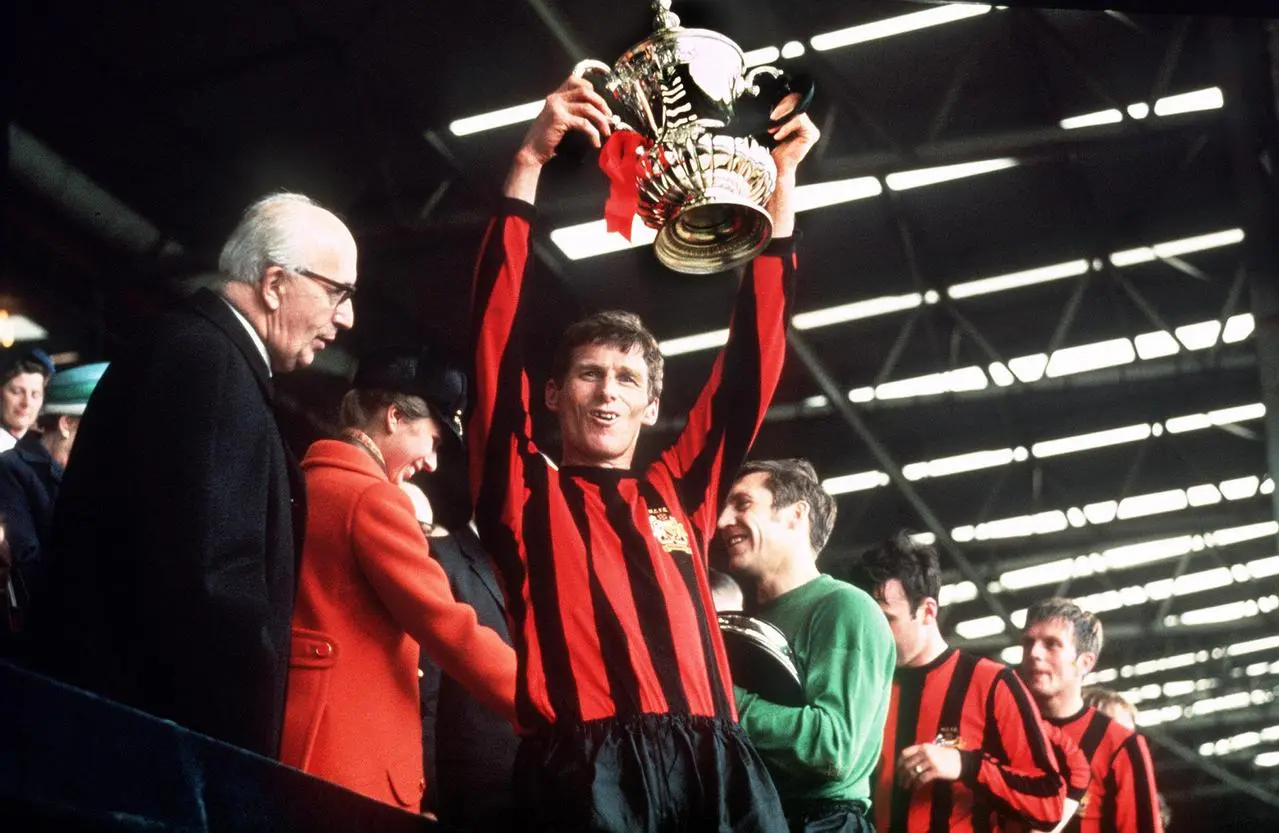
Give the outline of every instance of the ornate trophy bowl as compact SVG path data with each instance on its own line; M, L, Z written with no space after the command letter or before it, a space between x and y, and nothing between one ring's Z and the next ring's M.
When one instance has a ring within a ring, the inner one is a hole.
M772 234L772 219L762 206L773 192L777 172L769 152L753 139L705 133L674 147L667 143L655 145L645 154L638 179L639 199L638 213L646 225L659 230L654 246L658 259L673 270L693 274L707 274L722 271L750 260L765 246Z
M806 701L803 685L788 642L780 629L768 622L739 612L719 612L717 617L734 683L776 704L801 707Z
M764 66L747 71L742 51L731 39L710 30L680 28L678 18L669 12L670 0L656 0L658 31L626 52L612 67L595 60L584 60L575 67L574 75L603 74L604 87L615 110L615 127L635 131L645 138L636 167L637 212L645 224L659 231L654 246L656 256L666 267L688 274L711 274L743 265L763 249L772 235L772 219L763 207L775 188L777 172L771 154L757 136L767 137L768 113L787 91L784 74L776 68ZM760 79L773 80L773 96L762 94ZM805 100L786 119L803 111Z

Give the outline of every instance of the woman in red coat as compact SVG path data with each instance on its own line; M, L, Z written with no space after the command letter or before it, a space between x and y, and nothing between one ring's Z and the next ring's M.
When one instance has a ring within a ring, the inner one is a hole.
M295 609L281 761L392 805L417 812L425 789L418 679L419 647L488 706L513 718L516 663L513 651L492 630L479 626L472 608L453 599L446 574L430 554L409 498L396 484L417 472L435 467L437 445L447 431L460 432L460 409L465 397L465 376L426 353L382 352L364 359L342 406L343 439L316 441L303 460L308 499L308 515Z

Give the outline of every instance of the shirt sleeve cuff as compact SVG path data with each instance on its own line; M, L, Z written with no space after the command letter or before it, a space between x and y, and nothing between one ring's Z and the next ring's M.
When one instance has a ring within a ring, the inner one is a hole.
M795 229L793 233L789 236L783 238L773 237L761 252L762 255L785 256L794 254L801 236L799 229Z
M961 766L960 781L971 787L975 785L980 768L981 758L981 752L978 750L958 750L961 757Z
M533 204L517 198L502 196L498 202L497 209L498 216L514 216L522 218L531 224L537 218L537 209Z

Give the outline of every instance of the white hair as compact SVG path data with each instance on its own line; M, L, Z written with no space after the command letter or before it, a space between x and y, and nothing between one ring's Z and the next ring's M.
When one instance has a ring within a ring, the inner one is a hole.
M219 257L218 267L224 278L256 285L270 266L305 267L318 249L331 249L345 242L335 239L333 225L316 221L317 212L328 214L336 225L346 231L341 221L304 195L285 192L266 196L249 206L225 244ZM347 230L345 237L353 242Z

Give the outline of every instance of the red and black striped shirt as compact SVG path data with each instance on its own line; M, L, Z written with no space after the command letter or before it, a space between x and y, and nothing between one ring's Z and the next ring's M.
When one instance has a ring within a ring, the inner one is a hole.
M1066 788L1044 735L1037 708L1016 673L1003 664L951 648L925 667L896 669L873 803L875 828L883 833L939 833L943 831L995 831L1026 826L1048 830L1060 822ZM935 781L910 792L895 782L895 765L902 748L925 743L936 743L960 749L963 770L958 781Z
M706 574L706 556L723 495L752 444L779 378L785 350L787 291L795 264L789 241L777 241L747 269L739 291L727 342L677 441L643 471L554 466L538 449L531 436L528 383L517 328L528 261L532 205L508 199L488 230L476 272L473 309L476 401L468 441L478 529L504 580L519 666L516 700L518 726L525 733L546 725L643 714L675 714L735 718L728 665L713 610Z
M1089 761L1071 737L1065 734L1061 728L1045 719L1041 724L1058 768L1066 782L1066 799L1082 804L1092 778L1091 770ZM1005 831L1030 831L1030 827L1024 824L1018 825L1005 821L1002 826Z
M1149 749L1143 737L1092 707L1085 707L1080 713L1063 719L1045 718L1074 740L1091 764L1092 782L1076 816L1065 829L1069 833L1162 833L1154 775Z

